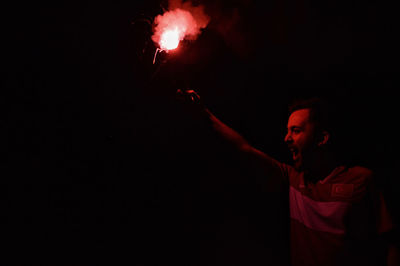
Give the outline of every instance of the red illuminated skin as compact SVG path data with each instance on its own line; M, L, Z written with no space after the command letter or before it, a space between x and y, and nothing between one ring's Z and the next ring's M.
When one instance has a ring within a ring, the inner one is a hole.
M300 171L304 171L306 178L312 182L316 182L329 174L338 164L334 154L324 147L329 142L330 134L326 131L318 130L315 124L310 118L310 109L300 109L291 114L288 121L288 132L285 138L285 142L292 153L292 158L294 162L294 166ZM251 146L243 137L216 118L212 113L207 110L210 118L214 125L214 129L226 140L232 143L248 157L260 162L265 170L271 173L279 172L276 166L275 159L261 151Z
M316 133L316 129L315 124L311 121L310 116L310 109L301 109L296 111L295 111L290 115L287 126L288 131L286 136L284 140L292 154L294 165L297 169L309 168L321 147L328 141L329 137L328 133L326 131L321 138L317 138L319 134Z
M333 154L329 152L329 150L324 148L329 141L330 135L327 131L318 130L315 124L310 117L310 109L301 109L293 112L289 117L287 127L288 132L284 139L291 153L295 168L301 171L305 171L310 181L317 181L325 176L337 166L336 160Z
M300 109L292 113L289 118L287 127L288 131L285 140L292 155L295 167L299 170L305 171L310 180L315 181L324 177L338 165L333 155L324 147L327 143L330 137L329 133L325 131L318 131L314 123L310 118L310 109ZM251 158L261 163L266 170L272 173L279 172L274 159L268 155L250 145L242 136L222 122L216 117L205 107L204 110L211 121L215 130L226 141L230 142L246 155L245 157ZM195 97L199 103L200 97L192 90L188 90L184 91L178 90L178 94L194 102Z

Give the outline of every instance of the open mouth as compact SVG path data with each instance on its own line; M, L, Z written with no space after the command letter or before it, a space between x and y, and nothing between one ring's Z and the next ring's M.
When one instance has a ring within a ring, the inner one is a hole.
M297 161L299 159L300 153L299 155L299 151L298 149L294 147L290 147L289 149L292 154L292 157L293 161Z

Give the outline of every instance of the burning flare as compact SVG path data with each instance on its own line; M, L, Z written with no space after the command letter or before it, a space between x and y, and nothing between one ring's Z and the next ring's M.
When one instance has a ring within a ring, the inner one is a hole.
M160 44L160 48L164 50L172 50L177 48L179 44L180 40L180 32L178 28L174 28L176 29L170 29L166 30L161 34L159 44Z
M157 16L154 21L154 34L152 37L153 41L158 44L160 50L165 50L167 51L175 49L179 46L180 41L185 39L190 40L195 40L200 33L202 29L206 27L210 19L207 15L205 15L203 6L194 6L189 2L183 2L180 0L170 0L169 3L171 10L166 12L162 15Z

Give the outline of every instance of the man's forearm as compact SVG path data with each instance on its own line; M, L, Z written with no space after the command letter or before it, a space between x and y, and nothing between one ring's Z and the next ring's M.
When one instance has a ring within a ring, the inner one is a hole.
M207 109L205 109L205 111L212 125L213 130L215 130L220 137L221 137L227 142L234 147L240 151L248 151L251 147L247 141L238 133L234 130L225 124L221 121Z
M240 134L222 122L208 110L206 108L205 110L208 116L209 122L211 122L213 129L219 137L223 139L223 141L237 152L238 157L251 172L255 178L259 178L260 179L254 183L258 184L266 184L264 187L270 192L274 192L278 191L281 192L282 185L284 181L279 162L263 152L250 145Z

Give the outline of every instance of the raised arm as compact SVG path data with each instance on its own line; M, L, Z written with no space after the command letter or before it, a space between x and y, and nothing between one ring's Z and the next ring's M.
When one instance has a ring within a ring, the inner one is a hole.
M178 89L178 95L187 101L191 102L198 110L211 126L212 129L222 141L226 143L228 147L237 152L241 159L255 170L258 172L262 172L266 176L283 176L281 165L278 161L261 151L252 146L237 132L217 118L212 112L201 104L199 95L195 91L191 90L182 91Z

